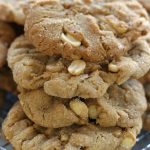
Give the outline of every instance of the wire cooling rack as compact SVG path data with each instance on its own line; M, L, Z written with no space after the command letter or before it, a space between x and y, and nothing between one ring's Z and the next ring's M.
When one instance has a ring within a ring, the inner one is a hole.
M137 142L133 149L134 150L150 150L150 132L145 131L141 131L141 132L138 137L137 140ZM6 117L7 113L11 107L15 102L17 99L16 97L9 93L10 94L6 94L6 98L4 99L6 99L5 103L3 107L4 108L0 110L0 128L3 121L4 118ZM12 146L4 139L3 135L0 134L0 150L13 150Z

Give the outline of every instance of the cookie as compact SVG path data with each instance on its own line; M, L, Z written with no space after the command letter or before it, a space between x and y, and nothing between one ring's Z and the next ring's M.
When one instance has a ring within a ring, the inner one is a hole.
M6 59L8 48L11 43L14 39L15 37L15 33L13 29L9 24L2 22L0 22L0 68L6 63Z
M6 119L3 124L3 131L6 137L10 142L13 146L15 150L26 150L30 149L35 150L55 150L53 149L62 150L77 150L81 149L88 150L105 150L103 149L112 150L130 150L133 145L135 144L136 140L136 136L139 132L141 128L142 124L140 119L138 126L134 126L133 128L125 128L125 129L117 127L107 128L102 128L98 126L91 124L86 125L82 126L71 126L67 128L52 129L50 128L43 128L35 124L30 120L27 118L18 102L10 111Z
M25 4L26 2L27 4L27 0L0 0L0 20L8 22L13 22L23 25L25 21L25 16L23 12L23 7Z
M55 128L63 127L68 126L75 124L86 124L92 121L97 124L98 124L102 127L111 127L115 126L126 127L132 127L138 124L138 120L139 120L146 109L147 105L143 88L139 82L135 80L131 80L120 86L113 85L109 88L107 92L103 97L95 99L81 99L77 98L69 99L63 99L49 96L45 93L43 89L41 89L30 91L22 91L20 95L19 94L19 99L24 111L29 118L34 122L39 125L44 127Z
M78 1L74 0L65 0L61 1L53 0L46 0L35 3L27 13L27 18L25 24L25 33L28 38L38 50L48 55L56 55L61 56L70 60L82 59L86 61L95 62L107 62L117 58L125 54L130 48L130 44L134 41L139 37L146 34L149 31L150 27L148 14L146 12L138 2L134 1L122 1L118 0L114 1L108 1L104 0L100 1L95 0L91 1L81 0Z
M139 0L140 3L145 7L148 12L150 12L150 1L148 0Z
M149 70L150 66L150 50L149 43L150 35L139 39L134 42L133 46L129 52L125 57L121 57L118 61L114 61L108 64L103 64L87 62L80 60L70 61L61 57L53 56L48 56L44 54L37 51L29 41L23 36L16 39L12 44L9 50L8 55L8 64L11 69L13 73L14 79L18 85L28 90L34 90L40 88L44 88L44 90L48 95L53 96L64 98L70 98L78 96L84 98L97 98L103 96L106 92L109 86L115 83L120 84L124 82L130 78L139 78L145 74Z
M8 67L4 67L0 69L0 88L6 91L14 93L14 94L17 93L17 88L15 83L13 79L12 73Z

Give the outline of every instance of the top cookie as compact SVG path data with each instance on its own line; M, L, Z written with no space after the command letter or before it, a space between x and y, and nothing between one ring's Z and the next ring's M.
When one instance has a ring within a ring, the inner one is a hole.
M25 23L25 27L26 35L33 44L38 50L43 52L49 55L61 55L65 58L70 59L84 59L85 61L98 62L103 62L109 60L115 59L122 55L129 50L130 44L134 41L139 37L146 34L150 28L149 19L147 14L145 10L138 2L134 1L119 1L121 0L110 1L102 0L101 2L96 0L91 1L81 0L78 1L74 0L64 0L60 1L54 0L43 0L45 1L38 2L30 9L27 12L27 18Z

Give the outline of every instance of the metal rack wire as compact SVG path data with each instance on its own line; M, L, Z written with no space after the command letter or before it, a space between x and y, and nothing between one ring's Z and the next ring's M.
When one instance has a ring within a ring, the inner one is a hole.
M150 132L145 131L141 131L140 135L138 136L136 145L134 146L133 150L150 150ZM11 107L15 102L17 98L11 94L10 93L6 95L6 101L4 107L3 105L3 109L0 110L0 127L1 125L3 121L3 120L7 114L7 113ZM0 150L13 150L12 146L5 140L2 134L0 134Z

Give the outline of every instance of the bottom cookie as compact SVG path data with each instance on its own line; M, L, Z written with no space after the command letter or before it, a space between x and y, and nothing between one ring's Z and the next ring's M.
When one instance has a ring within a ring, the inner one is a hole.
M75 125L70 126L66 128L53 129L47 128L43 128L35 124L30 120L27 118L22 109L19 103L18 103L13 106L13 107L8 114L7 118L6 119L3 124L3 130L4 134L13 146L15 150L71 150L105 150L103 149L110 150L130 150L135 143L136 141L136 136L139 132L142 126L142 122L143 121L139 120L139 125L132 128L121 128L117 127L107 128L101 128L98 126L92 124L88 124L83 126Z

